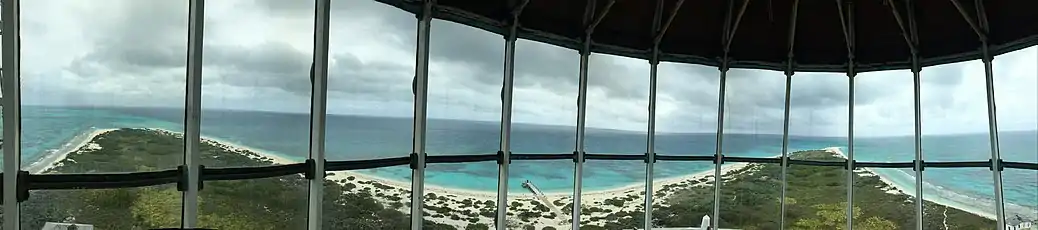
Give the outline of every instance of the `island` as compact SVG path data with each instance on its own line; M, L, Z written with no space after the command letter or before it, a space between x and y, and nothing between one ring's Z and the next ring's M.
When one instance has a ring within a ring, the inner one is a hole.
M181 194L173 184L136 188L85 190L50 190L32 191L29 200L22 204L22 228L39 229L46 222L63 222L91 224L100 229L147 229L179 226L181 215ZM308 180L299 174L273 178L229 181L206 181L199 193L199 227L221 229L306 229ZM183 141L182 134L160 129L124 129L98 130L71 151L48 156L33 168L33 173L97 173L154 171L176 168L182 161ZM327 172L324 192L323 215L324 229L410 229L410 182L390 180L352 171ZM782 167L776 164L728 163L723 166L720 225L726 228L753 229L778 229L782 223L780 213ZM793 165L787 168L786 229L843 229L846 225L846 169L835 167ZM875 230L915 228L915 199L899 190L869 169L855 169L854 173L854 228ZM713 214L713 171L671 178L653 180L653 226L680 227L697 227L704 216ZM492 192L471 191L426 184L423 228L428 229L491 229L496 223L496 195ZM587 191L582 195L581 216L582 229L630 229L643 227L644 184L600 191ZM511 191L509 195L508 218L505 224L510 229L568 229L573 200L570 194L534 194L523 191ZM201 147L201 164L208 168L265 166L298 162L278 155L204 138ZM980 215L927 201L924 205L924 225L936 229L995 229L995 221ZM844 161L838 148L793 152L792 159L822 161Z

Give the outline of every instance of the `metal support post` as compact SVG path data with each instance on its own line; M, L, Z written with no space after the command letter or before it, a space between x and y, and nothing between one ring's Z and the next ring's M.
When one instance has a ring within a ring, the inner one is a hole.
M3 229L20 229L18 190L17 184L20 167L20 156L21 144L20 133L21 129L20 112L21 105L20 94L20 0L2 0L0 4L2 4L2 36L2 74L2 99L3 134L2 148L3 154Z
M846 213L847 229L852 230L854 222L853 215L854 210L853 199L854 178L856 174L854 172L855 168L854 153L854 108L855 104L854 93L855 78L856 74L854 67L854 58L851 56L848 63L848 101L848 144L846 176L847 202Z
M653 185L654 166L655 160L655 129L656 115L658 67L659 61L658 57L659 53L658 42L654 39L650 62L650 72L648 116L645 163L646 163L644 196L644 210L643 221L644 229L653 229L652 219ZM653 23L653 36L659 36L662 30L661 23L663 8L663 0L658 0Z
M846 3L842 0L836 0L840 14L841 24L843 28L848 56L848 67L847 71L848 81L848 138L846 176L846 188L847 198L846 217L847 229L852 230L854 223L854 204L853 193L855 173L854 142L854 119L855 93L854 88L857 71L855 68L855 30L853 1L847 1ZM844 4L846 4L847 10L844 9Z
M1001 160L998 137L997 119L996 104L994 92L993 71L993 57L989 51L989 47L986 41L983 41L982 49L986 80L987 109L989 124L989 137L991 156L992 170L996 203L996 221L998 225L998 229L1004 229L1006 225L1005 218L1005 213L1003 189Z
M914 166L916 187L915 190L916 195L915 199L916 205L917 225L917 229L921 230L923 229L924 201L922 197L923 189L923 159L921 135L921 113L920 74L920 70L918 63L918 57L913 50L912 60L914 85L914 119L915 131L914 135L915 151L915 159Z
M790 98L792 77L794 73L792 70L792 57L790 57L787 66L787 70L785 73L786 78L785 81L785 91L784 98L785 102L784 107L783 135L782 139L781 166L781 195L780 204L781 208L780 213L780 228L785 230L786 222L786 202L788 183L787 173L789 164L788 165L789 156L788 152L789 140L789 126L790 114L791 96Z
M428 69L429 63L429 44L431 25L431 16L434 0L425 0L423 4L423 11L418 16L418 35L416 73L413 86L414 102L413 145L413 156L415 159L412 171L411 214L411 229L422 229L423 219L424 213L423 209L424 195L424 183L426 160L425 150L427 113Z
M785 73L786 79L784 100L785 100L784 110L783 133L783 140L781 154L781 178L780 219L780 229L785 229L786 223L786 201L788 185L788 176L787 178L788 164L789 128L790 110L791 98L790 100L792 78L794 74L794 50L796 34L799 0L795 0L790 19L790 26L788 36L788 41L787 64Z
M198 195L201 183L200 178L200 140L201 93L203 46L204 16L204 0L190 0L189 5L189 20L187 60L187 69L185 109L184 140L185 155L184 160L188 176L185 188L183 192L182 223L182 228L195 228L199 226L198 219Z
M724 32L721 39L724 52L721 62L720 71L720 82L718 116L715 152L714 189L714 209L712 223L713 229L719 228L720 210L720 190L722 181L721 178L721 167L724 161L723 154L723 135L724 115L726 80L726 76L729 69L729 63L730 61L729 54L731 42L734 38L735 33L742 16L747 8L750 0L745 0L735 18L734 25L731 17L734 12L734 1L729 1L728 12L725 18Z
M720 214L720 189L722 181L721 178L721 167L723 160L722 145L723 147L723 130L726 84L726 75L728 71L728 61L726 56L720 71L720 80L718 110L718 125L717 129L715 153L714 186L714 208L712 218L712 223L713 229L717 229L719 224Z
M585 137L587 97L588 77L588 67L591 50L590 49L592 42L592 35L597 27L608 13L614 4L616 0L608 0L608 1L601 13L595 13L595 5L596 1L589 1L585 13L585 24L588 19L594 18L587 26L583 42L583 46L580 52L580 64L578 98L578 108L575 147L575 158L573 198L573 202L571 226L572 230L579 230L580 226L582 180L583 166L585 159Z
M580 224L581 205L582 167L585 160L585 148L584 144L585 136L586 101L588 80L588 66L590 52L589 49L591 41L590 36L586 36L584 48L581 50L580 57L579 85L578 108L575 150L576 155L574 173L574 182L573 195L572 222L571 226L573 230L579 230Z
M514 69L515 47L517 36L517 32L519 25L519 17L523 9L530 0L524 0L517 6L513 10L511 25L508 33L505 39L504 66L503 80L501 92L501 99L502 105L500 139L500 154L501 158L499 162L497 201L497 210L495 222L495 228L498 230L506 230L507 226L508 188L509 170L511 150L510 149L512 103L514 83Z
M328 65L330 0L317 0L314 32L313 68L311 74L312 82L310 132L310 148L309 159L314 162L313 177L309 179L308 230L322 230L323 216L324 183L326 174L324 162L326 158L325 149L327 95Z

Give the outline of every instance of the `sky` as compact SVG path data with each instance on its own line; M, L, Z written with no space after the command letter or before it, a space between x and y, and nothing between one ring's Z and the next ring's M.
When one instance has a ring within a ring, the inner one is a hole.
M188 3L184 1L106 0L104 5L87 1L43 0L22 2L22 96L24 104L43 105L184 107ZM203 108L309 113L310 103L309 67L313 56L313 1L247 0L207 1L203 45ZM416 20L412 14L371 1L345 0L332 2L330 31L328 113L412 117L411 83L415 68ZM445 21L433 20L431 38L428 117L500 122L504 40L502 36ZM521 39L516 46L513 122L559 125L576 124L579 55L576 51ZM921 73L923 134L945 134L987 132L988 123L983 64L979 60L926 68ZM650 67L648 61L594 53L590 58L587 127L646 132L647 128ZM656 128L658 132L716 132L720 81L718 68L678 63L659 64ZM911 135L914 131L912 74L906 70L860 73L855 79L855 136ZM776 71L734 69L728 73L725 100L725 133L783 133L785 75ZM847 136L849 78L843 73L799 73L792 77L790 133L794 135ZM1038 130L1038 49L1032 47L994 58L996 101L1000 130Z

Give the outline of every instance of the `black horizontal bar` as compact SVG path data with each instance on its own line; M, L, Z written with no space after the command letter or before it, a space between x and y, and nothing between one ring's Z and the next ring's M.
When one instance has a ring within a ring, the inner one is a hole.
M757 163L766 163L781 164L781 158L765 158L743 157L724 157L724 161L727 162L734 162Z
M1038 170L1038 163L1031 163L1017 162L1005 161L1000 164L1005 168L1026 169L1034 170Z
M511 154L511 159L516 160L558 160L573 159L574 154L569 153L564 154Z
M101 189L141 187L177 183L180 177L180 172L175 169L161 171L147 172L119 173L81 174L30 174L28 181L29 190L48 190L71 189Z
M666 161L711 161L711 162L715 159L714 156L696 156L674 155L657 155L656 158L657 160Z
M992 164L990 161L968 161L964 162L924 162L924 167L929 168L929 167L938 168L954 168L977 167L982 167L991 168Z
M202 168L201 172L199 176L202 181L239 180L267 178L305 173L308 169L308 165L304 163L295 163L297 164L274 165L270 166L250 167L216 168Z
M847 164L846 161L841 162L839 161L824 161L802 160L795 160L791 159L786 162L790 165L800 165L819 166L842 167L846 167Z
M612 154L585 154L585 159L600 160L645 160L646 155L642 154L638 155L632 155Z
M860 167L873 168L914 168L915 164L914 162L855 162L854 164L856 168Z
M405 165L409 165L411 160L409 156L404 157L388 158L365 160L339 161L329 161L325 163L325 167L326 171L341 171L361 169L366 169L396 166Z
M476 162L493 161L497 161L499 155L493 154L486 154L482 155L430 155L426 156L426 163L459 163Z

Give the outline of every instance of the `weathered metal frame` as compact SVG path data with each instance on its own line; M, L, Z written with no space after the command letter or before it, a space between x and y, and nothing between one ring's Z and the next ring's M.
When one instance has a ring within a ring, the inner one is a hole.
M313 163L313 177L309 179L307 227L310 230L322 230L323 220L324 185L326 174L325 163L326 157L325 147L326 135L327 87L328 80L329 48L330 0L316 0L315 11L313 62L311 81L312 86L310 120L310 141L309 158Z
M499 230L506 230L508 201L509 171L509 166L511 162L511 121L513 100L514 78L514 69L515 47L518 33L519 21L522 11L529 2L529 0L523 0L518 5L513 8L511 25L509 34L505 37L504 66L503 80L501 92L501 101L502 103L500 131L500 159L498 161L498 174L497 207L495 219L495 228Z
M435 0L423 0L423 12L418 15L416 62L415 76L413 85L414 103L414 113L412 157L413 162L412 166L411 215L411 229L421 230L423 226L424 185L426 162L426 136L428 93L429 43L433 8L435 4Z
M3 153L3 229L19 229L20 219L18 192L18 179L21 166L20 154L21 150L21 131L20 110L21 106L20 91L20 0L4 0L0 1L2 12L0 16L2 22L2 69L0 87L2 87L2 99L0 99L3 121L3 140L1 144Z
M189 0L188 42L186 74L186 85L184 136L184 165L187 172L187 178L183 193L182 217L181 228L198 228L198 194L201 186L200 173L201 169L200 146L201 141L200 137L202 80L204 15L204 0Z

